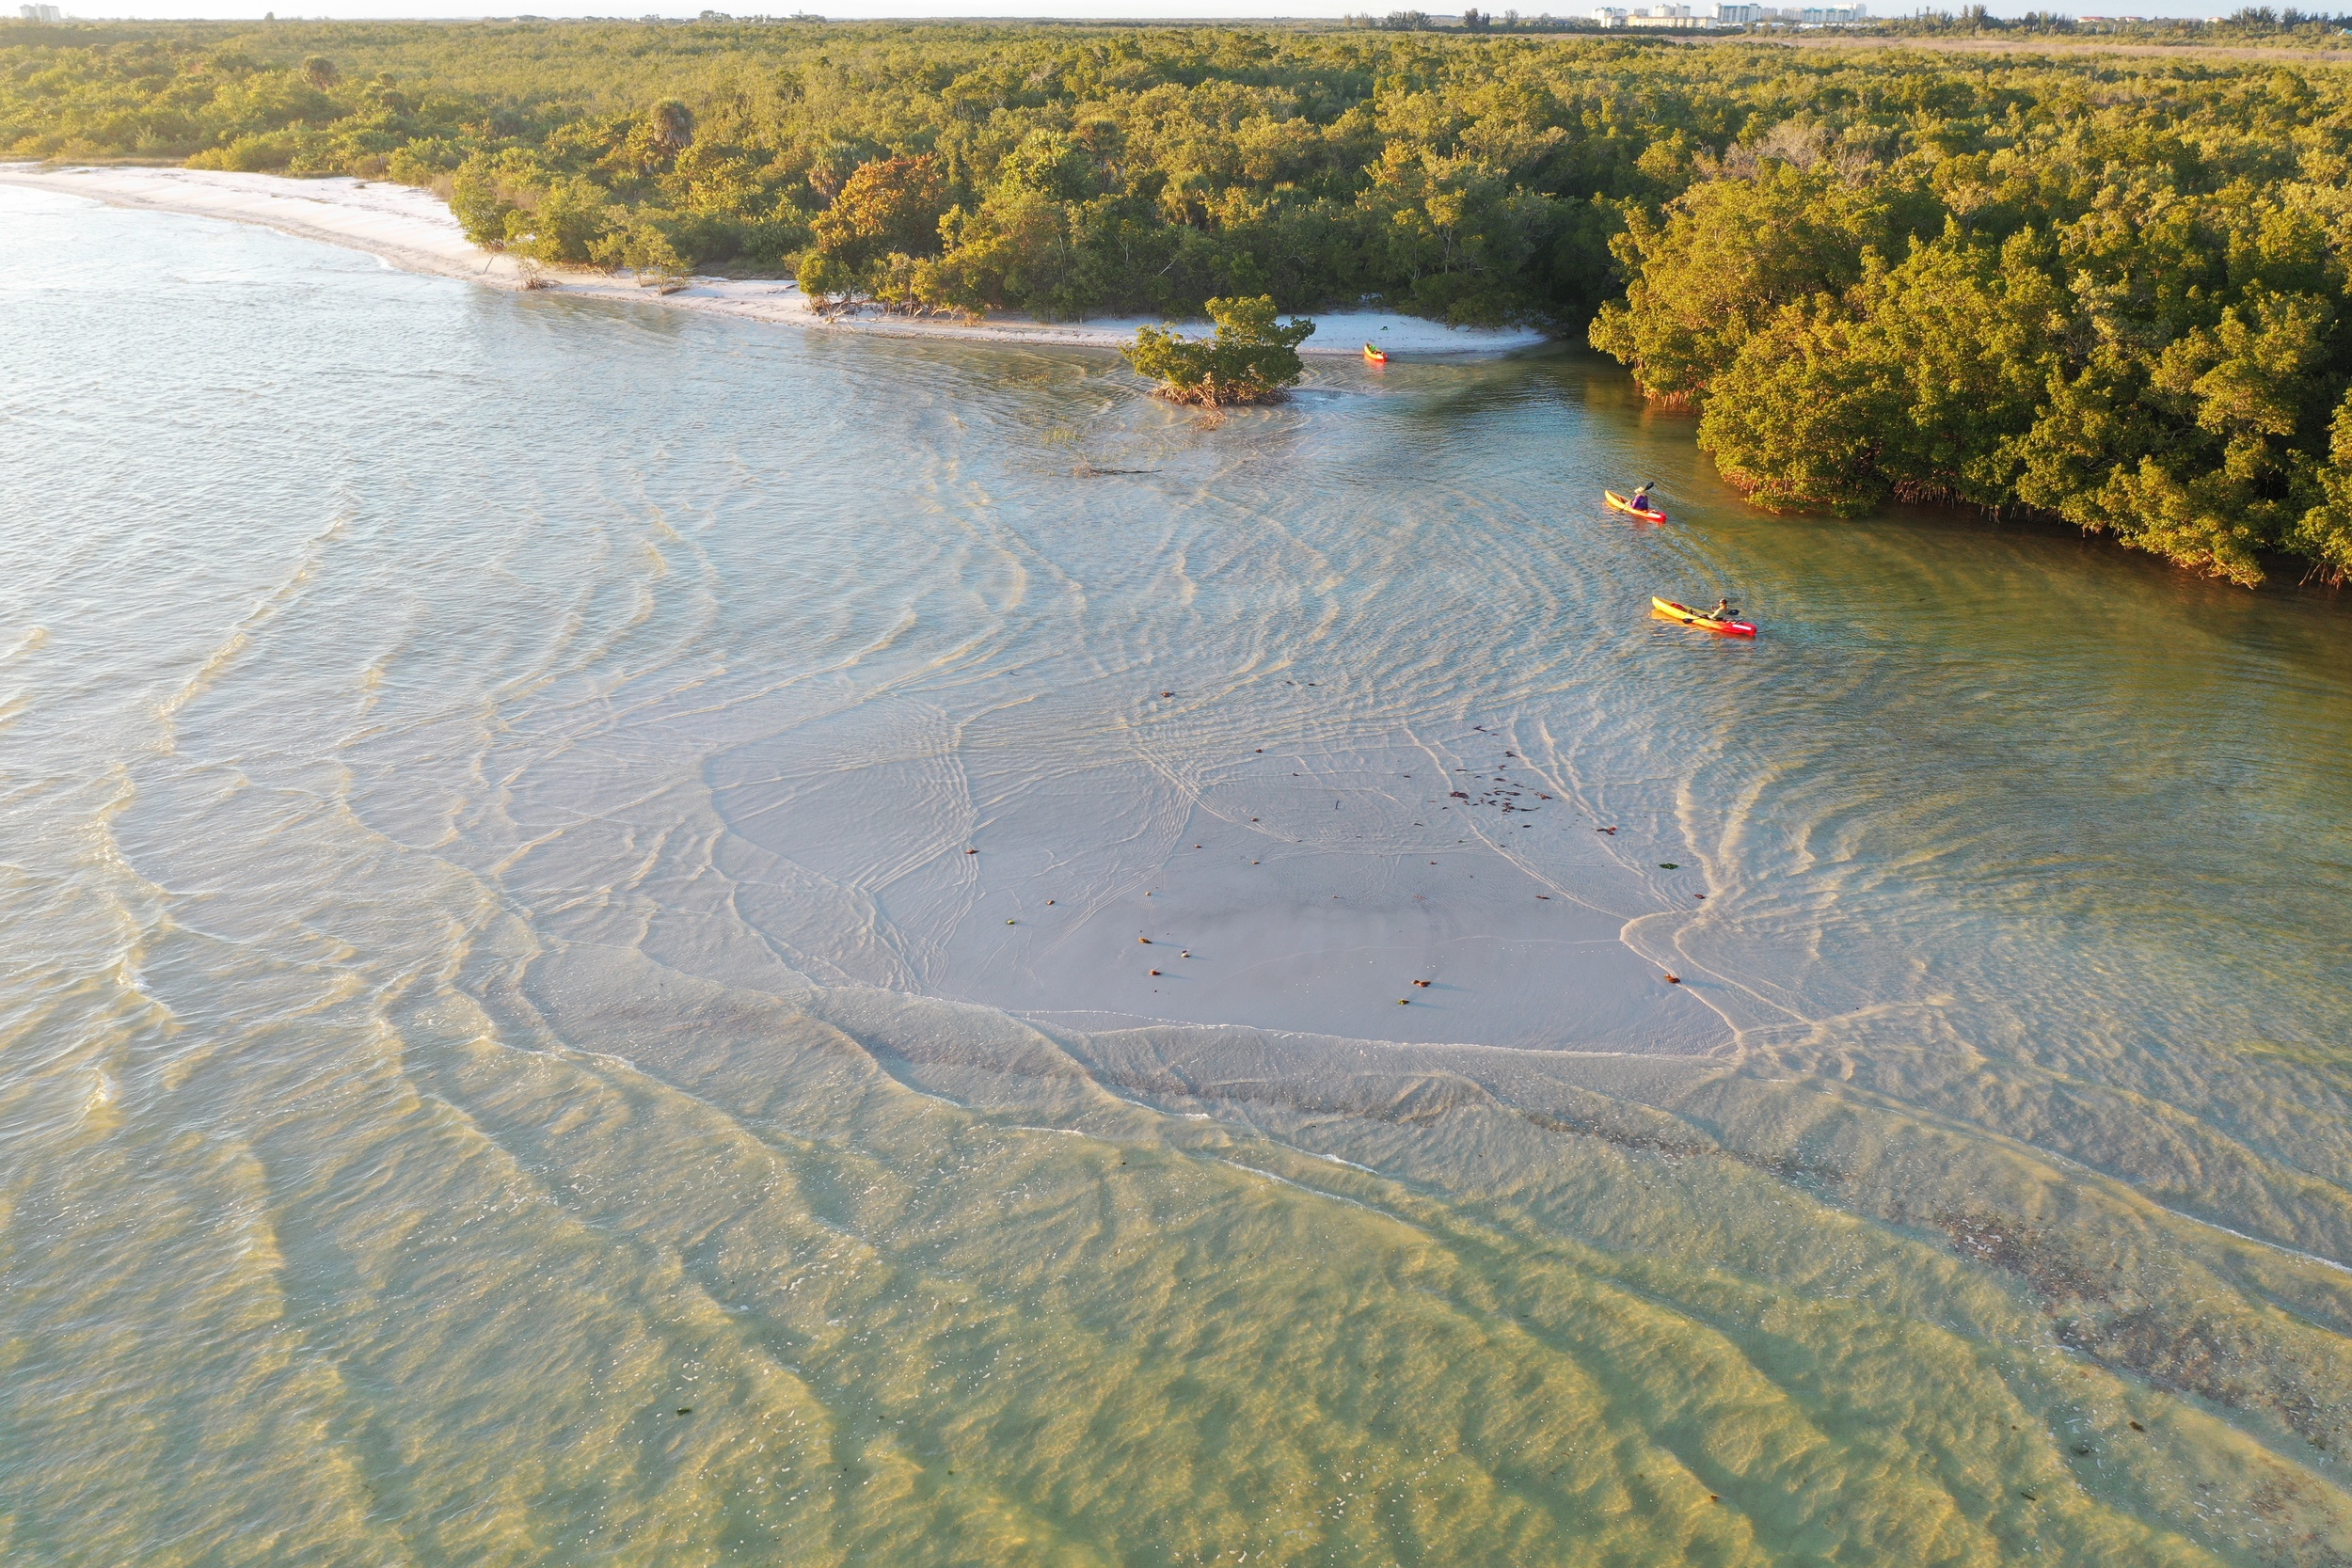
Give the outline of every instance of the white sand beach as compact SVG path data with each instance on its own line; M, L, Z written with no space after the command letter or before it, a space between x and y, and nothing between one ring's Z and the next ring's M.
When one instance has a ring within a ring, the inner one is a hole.
M65 192L119 206L167 211L262 225L293 235L365 251L405 270L462 278L511 290L524 286L515 259L470 245L448 205L426 190L341 177L310 179L170 167L0 164L0 182ZM789 279L734 279L697 276L683 289L660 294L627 274L548 270L543 285L564 295L659 303L670 308L818 328L903 336L1108 348L1131 340L1138 325L1162 324L1154 317L1101 318L1073 323L1046 323L1007 312L978 322L898 316L873 310L819 314ZM1304 356L1356 356L1369 341L1394 355L1421 357L1486 357L1539 345L1545 335L1531 328L1469 329L1391 312L1356 310L1316 315L1318 332L1300 348ZM1178 330L1206 335L1206 324L1178 324Z

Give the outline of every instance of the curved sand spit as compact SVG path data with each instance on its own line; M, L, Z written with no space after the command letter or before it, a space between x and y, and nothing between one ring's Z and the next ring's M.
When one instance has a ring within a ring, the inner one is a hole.
M0 181L67 192L120 206L170 211L259 224L294 235L366 251L405 270L466 278L511 290L522 284L515 260L470 245L448 205L428 192L393 183L341 178L304 179L172 167L65 166L0 164ZM894 335L1105 347L1130 340L1136 327L1158 318L1131 316L1053 325L1008 314L975 323L860 314L819 316L791 280L696 277L683 291L658 295L624 275L551 273L548 285L565 295L658 302L673 308L833 329ZM1544 335L1532 329L1469 330L1388 312L1353 311L1317 316L1318 331L1300 351L1307 355L1357 356L1365 341L1376 341L1392 353L1459 357L1497 355L1539 344Z

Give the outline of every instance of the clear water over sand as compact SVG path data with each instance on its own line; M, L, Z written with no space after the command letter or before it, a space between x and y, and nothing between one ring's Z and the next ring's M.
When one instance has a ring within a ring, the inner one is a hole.
M825 337L475 290L252 230L0 190L0 1550L11 1563L2339 1563L2352 1558L2352 1011L2344 999L2352 876L2352 618L2325 594L2214 588L2090 541L1917 514L1851 525L1758 516L1710 483L1681 420L1644 415L1613 371L1574 355L1477 366L1318 367L1296 403L1209 425L1154 403L1106 356ZM1646 619L1648 594L1740 596L1767 635L1731 644ZM1590 499L1620 479L1660 479L1675 523L1641 530Z

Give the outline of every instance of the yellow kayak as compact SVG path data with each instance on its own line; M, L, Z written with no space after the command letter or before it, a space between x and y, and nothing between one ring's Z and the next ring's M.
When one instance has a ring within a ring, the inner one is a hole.
M1739 621L1718 618L1677 602L1653 596L1653 614L1658 616L1726 635L1754 637L1757 629L1754 625Z
M1662 522L1666 520L1666 515L1662 511L1635 507L1630 500L1615 492L1604 490L1604 499L1611 508L1628 513L1640 519L1646 521Z

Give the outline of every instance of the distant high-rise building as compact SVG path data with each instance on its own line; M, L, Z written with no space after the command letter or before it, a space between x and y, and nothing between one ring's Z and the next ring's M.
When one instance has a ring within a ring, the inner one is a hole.
M1668 29L1704 29L1714 24L1712 18L1693 14L1690 7L1682 4L1660 4L1631 10L1610 7L1595 8L1593 20L1604 27L1660 28Z
M28 22L55 24L63 21L63 13L58 6L47 4L25 4L19 7L19 14L22 20Z

